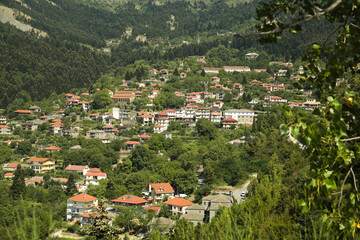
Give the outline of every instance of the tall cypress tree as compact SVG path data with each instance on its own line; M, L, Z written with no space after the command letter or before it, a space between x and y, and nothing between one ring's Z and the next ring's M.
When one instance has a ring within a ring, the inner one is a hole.
M23 196L24 196L26 192L25 179L24 172L19 163L17 166L17 168L14 174L13 183L11 187L10 188L10 194L14 200L20 199L22 195Z
M75 184L75 178L74 174L70 174L66 187L67 187L65 192L67 196L73 195L73 194L78 192Z

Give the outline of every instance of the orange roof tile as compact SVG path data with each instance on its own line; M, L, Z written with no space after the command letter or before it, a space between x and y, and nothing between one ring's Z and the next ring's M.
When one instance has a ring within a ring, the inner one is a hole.
M13 177L14 175L14 173L5 173L4 177Z
M4 125L0 125L0 128L11 128L8 126Z
M171 183L153 183L152 182L151 187L154 189L155 193L173 193L175 192L171 185L169 184Z
M125 144L128 145L140 145L140 142L136 141L126 141Z
M31 114L32 112L28 110L17 110L15 111L14 112L14 113L27 114Z
M65 169L65 171L82 171L88 166L82 165L68 165Z
M68 199L69 201L82 202L91 202L97 200L98 198L92 196L85 193L81 193L81 194L75 196Z
M179 197L175 198L174 198L165 202L164 203L164 204L176 206L182 207L186 206L190 206L194 204L193 203L185 199L181 198L177 198Z
M115 202L123 203L134 204L143 204L148 202L148 201L144 199L137 196L131 195L124 195L116 199L110 201Z
M108 175L106 173L100 172L90 172L86 173L86 176L98 176L105 177Z
M92 168L87 172L92 173L101 173L102 171L98 168Z
M29 159L26 161L31 162L45 162L53 159L47 158L43 158L33 157Z
M235 119L230 117L230 118L223 119L222 122L239 122Z
M46 150L51 150L49 151L54 150L61 150L61 148L54 146L49 146L51 147L46 148Z

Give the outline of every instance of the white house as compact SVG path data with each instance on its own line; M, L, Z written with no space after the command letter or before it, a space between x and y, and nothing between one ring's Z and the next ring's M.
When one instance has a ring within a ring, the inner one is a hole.
M107 176L107 174L105 173L99 172L101 173L96 173L88 172L87 174L86 172L85 178L86 176L85 181L85 185L93 184L94 185L99 185L99 181L101 180L105 180Z
M80 214L91 212L98 206L98 198L92 196L85 193L82 193L78 195L73 197L72 197L67 200L67 218L66 216L67 221L71 220L75 218L80 218Z
M173 215L177 215L178 213L185 214L186 212L187 207L193 205L193 203L188 201L187 200L182 198L177 197L175 198L174 198L163 203L170 206L171 206L171 210Z

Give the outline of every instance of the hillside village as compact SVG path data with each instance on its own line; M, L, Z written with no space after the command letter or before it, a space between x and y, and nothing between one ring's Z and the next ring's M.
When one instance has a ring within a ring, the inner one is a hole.
M147 231L159 230L160 224L164 233L174 225L176 219L184 219L195 224L210 221L220 208L232 206L239 199L235 199L231 191L210 194L211 188L195 201L193 193L205 184L209 184L204 176L203 164L196 165L192 174L196 177L191 188L180 186L173 187L170 182L154 182L147 178L141 191L124 192L120 195L106 194L115 198L91 196L99 190L95 187L110 186L112 171L120 166L123 172L135 150L142 146L158 151L156 156L170 162L173 158L169 152L162 152L163 148L151 147L150 139L161 139L165 142L175 137L187 141L196 139L202 122L207 126L212 124L217 131L239 130L242 135L231 137L227 143L244 143L249 140L249 132L257 126L259 117L267 114L282 105L307 111L321 107L321 103L313 99L309 90L295 90L292 84L298 81L305 68L286 62L270 63L274 73L269 73L269 69L252 68L245 66L224 66L220 68L206 67L206 56L192 56L178 62L175 70L149 68L147 73L148 79L132 80L124 80L114 88L96 88L91 91L66 93L57 103L58 109L48 113L39 106L33 105L25 109L17 109L5 116L0 117L0 133L4 146L17 153L17 158L3 164L2 176L10 182L18 168L27 170L26 185L35 187L44 186L49 180L57 182L67 191L75 186L66 204L66 220L70 225L79 224L83 226L91 224L98 213L98 209L104 207L112 224L122 207L134 207L145 210L152 210L158 215L163 207L168 212L148 222ZM85 142L93 139L111 147L111 161L105 163L103 157L89 163L87 159L80 161L78 155L82 153ZM203 91L183 91L166 87L175 79L180 82L190 78L195 80L200 77L203 79L199 83ZM190 60L202 65L200 70L194 71L183 66L185 62ZM255 59L259 54L248 53L244 58ZM247 192L242 192L241 201L245 200ZM169 108L168 100L173 100L173 108ZM244 77L246 73L256 74ZM256 75L258 79L248 79ZM165 99L158 100L167 93Z

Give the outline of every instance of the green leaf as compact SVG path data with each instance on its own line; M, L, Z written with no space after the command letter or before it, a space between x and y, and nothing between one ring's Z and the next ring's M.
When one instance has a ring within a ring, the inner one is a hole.
M283 135L288 134L289 130L289 127L285 124L281 124L280 127L280 131L281 135Z
M355 205L355 195L356 194L352 193L350 195L351 204L354 205Z
M325 170L325 173L324 174L325 178L329 178L333 172L334 171Z
M292 127L291 129L291 133L294 137L295 139L299 138L300 134L299 129L296 127Z
M335 189L337 188L335 180L331 178L327 178L325 182L326 187L329 189Z
M334 100L332 96L328 96L327 99L327 101L332 102L334 101L332 100Z

